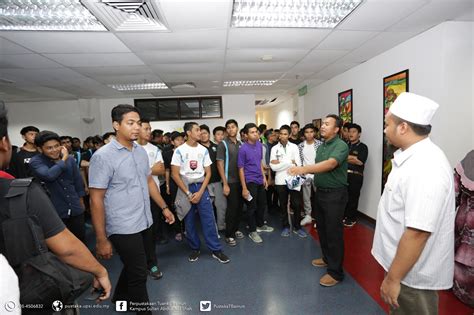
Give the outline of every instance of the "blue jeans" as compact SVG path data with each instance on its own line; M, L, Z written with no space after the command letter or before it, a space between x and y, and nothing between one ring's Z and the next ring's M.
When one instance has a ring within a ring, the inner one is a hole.
M206 188L198 204L193 204L190 210L184 219L186 230L186 236L189 244L192 250L200 250L200 239L196 227L196 214L198 214L200 219L206 245L212 252L217 252L222 250L222 246L218 239L213 208L209 194ZM194 184L189 184L188 190L192 193L198 192L202 185L201 183L196 183Z

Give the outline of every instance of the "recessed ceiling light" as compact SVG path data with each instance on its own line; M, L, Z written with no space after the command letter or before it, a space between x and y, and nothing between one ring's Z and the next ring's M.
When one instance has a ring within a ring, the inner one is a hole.
M232 26L237 27L260 27L271 28L275 27L296 28L333 28L355 9L363 0L260 0L234 0L232 19Z
M113 84L107 85L110 87L117 90L122 91L144 90L168 89L167 85L163 83L141 83L137 84Z
M223 87L241 87L260 86L269 86L273 85L276 81L277 80L245 80L241 81L225 81L223 85Z
M55 31L107 31L103 24L83 6L79 0L7 0L5 1L0 1L0 30L32 30Z
M263 55L261 58L262 61L271 61L273 58L273 56L271 55Z

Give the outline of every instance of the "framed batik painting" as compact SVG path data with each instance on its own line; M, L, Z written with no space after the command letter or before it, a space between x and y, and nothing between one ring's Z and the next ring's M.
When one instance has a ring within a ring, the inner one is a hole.
M353 115L353 93L352 89L350 89L345 91L338 93L338 109L339 117L343 120L343 124L347 122L352 123Z

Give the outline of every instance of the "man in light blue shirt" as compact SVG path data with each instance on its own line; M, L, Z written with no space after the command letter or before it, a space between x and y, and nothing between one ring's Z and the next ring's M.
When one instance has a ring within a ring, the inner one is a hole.
M174 216L169 210L161 196L155 182L152 177L148 162L148 157L144 149L134 142L138 137L141 126L139 111L131 105L118 105L112 109L112 121L117 137L94 154L90 162L89 173L89 181L92 221L97 238L96 253L99 258L108 259L113 255L112 244L118 253L124 266L117 284L112 300L124 300L136 303L142 303L142 307L131 310L141 314L152 314L147 309L146 305L149 301L146 287L147 271L147 254L146 247L152 240L152 232L150 228L153 222L150 207L149 195L160 206L168 224L174 223Z

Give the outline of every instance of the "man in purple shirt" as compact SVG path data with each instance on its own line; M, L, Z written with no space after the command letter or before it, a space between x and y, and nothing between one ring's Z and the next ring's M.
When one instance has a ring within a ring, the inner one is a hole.
M242 187L242 195L247 204L248 222L250 232L249 237L256 243L264 242L257 232L272 232L274 229L264 224L264 213L266 206L266 196L267 182L265 176L263 176L264 172L262 160L262 145L259 141L258 129L254 123L247 123L242 130L248 140L239 148L238 161L239 175Z

